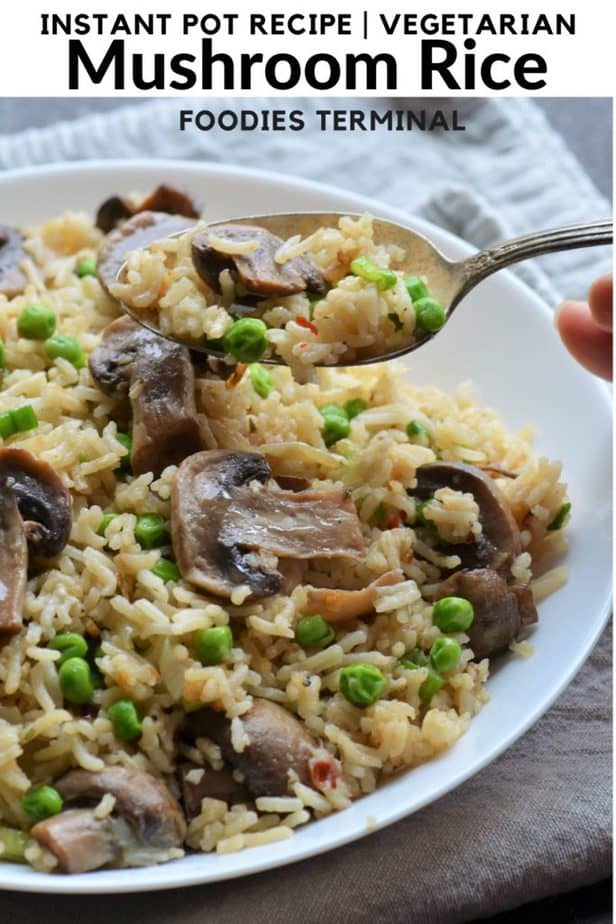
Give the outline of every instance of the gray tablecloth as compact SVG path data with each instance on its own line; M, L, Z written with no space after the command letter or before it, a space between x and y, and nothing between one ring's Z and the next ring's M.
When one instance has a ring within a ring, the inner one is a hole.
M609 874L611 862L611 636L608 632L557 704L502 757L451 794L400 823L331 854L246 879L151 896L44 899L4 893L2 911L13 924L29 924L43 914L49 924L80 914L92 924L192 922L303 922L405 922L446 924L485 916L597 880ZM230 133L180 135L175 129L179 102L157 102L0 139L0 167L95 157L149 156L195 158L265 167L353 188L423 214L481 246L513 233L609 214L609 207L531 101L464 101L458 105L468 130L464 133L324 135L312 130L292 135L252 134L249 144ZM609 268L609 252L604 248L551 256L519 268L520 274L553 305L563 295L582 297L593 277ZM207 108L281 108L281 101L228 101ZM286 104L310 111L315 104L303 99ZM328 102L328 106L350 107L348 99ZM401 101L365 104L400 108Z

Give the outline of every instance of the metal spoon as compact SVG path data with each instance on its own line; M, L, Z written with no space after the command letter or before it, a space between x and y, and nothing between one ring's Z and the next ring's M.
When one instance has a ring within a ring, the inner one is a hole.
M608 244L613 242L613 224L609 219L528 234L496 245L458 261L449 260L438 248L422 235L412 229L385 219L373 218L374 241L378 244L394 244L403 249L405 255L402 265L396 264L396 270L426 277L431 296L437 299L445 309L447 322L467 294L483 280L495 272L522 260L557 251ZM307 212L303 213L281 213L228 219L211 223L211 228L227 223L255 225L266 229L284 240L294 235L306 236L323 227L337 227L340 219L349 212ZM428 333L413 342L378 355L361 356L353 360L340 361L339 365L349 366L376 363L404 355L420 347L434 337L436 333ZM123 310L140 323L157 333L162 333L151 323L151 318L145 319L124 303L120 303ZM222 355L203 344L163 335L184 343L192 349L218 357ZM276 365L284 364L281 358L273 357L260 362ZM118 272L118 280L122 277L124 266ZM354 219L361 216L350 214Z

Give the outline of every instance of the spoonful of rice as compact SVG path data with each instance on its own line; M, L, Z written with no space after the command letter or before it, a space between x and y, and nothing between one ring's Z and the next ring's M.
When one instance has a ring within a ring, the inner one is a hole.
M99 258L98 273L103 284L132 318L157 333L228 362L286 364L301 374L317 366L348 366L385 361L415 350L440 332L469 292L489 275L516 262L551 252L612 243L612 223L608 220L539 232L505 242L458 261L451 261L425 237L408 227L369 216L327 212L252 216L207 224L171 214L140 212L106 237Z

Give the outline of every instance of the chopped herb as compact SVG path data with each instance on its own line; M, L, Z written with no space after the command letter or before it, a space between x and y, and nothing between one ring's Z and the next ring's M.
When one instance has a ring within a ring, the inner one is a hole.
M571 509L571 502L567 502L562 505L553 519L547 526L547 531L555 531L562 528L567 520Z

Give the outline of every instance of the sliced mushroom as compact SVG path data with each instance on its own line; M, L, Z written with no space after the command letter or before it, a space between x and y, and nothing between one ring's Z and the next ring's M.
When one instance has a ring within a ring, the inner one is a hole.
M289 771L293 769L301 782L311 785L310 762L315 753L316 743L298 719L282 706L263 699L255 699L252 708L240 717L244 732L250 742L241 753L234 750L231 738L230 722L223 714L210 709L201 710L192 714L189 719L189 726L195 735L209 737L220 747L225 760L244 775L246 785L254 796L287 796L289 789Z
M177 846L183 842L186 832L186 824L180 805L161 780L147 773L114 765L100 771L72 770L53 784L65 801L78 801L82 803L97 802L107 793L115 798L115 811L129 823L142 843L147 846L168 847Z
M121 222L133 216L135 210L125 198L115 195L105 200L98 209L96 215L95 224L97 228L106 234L110 232Z
M436 462L420 466L417 470L417 483L416 494L423 499L430 498L439 488L449 487L455 490L472 493L479 508L483 534L477 542L467 545L456 545L456 554L460 556L464 568L490 568L506 575L520 548L519 528L505 499L491 478L479 469L462 463Z
M220 770L214 770L210 767L204 768L191 763L180 768L179 775L185 816L189 822L200 814L202 801L205 797L221 800L231 805L241 803L248 803L251 799L250 794L245 786L235 780L231 770L226 767ZM193 781L190 777L196 774L200 777L197 781Z
M267 298L292 295L309 290L321 295L327 291L327 283L321 272L307 257L297 257L280 264L275 259L276 253L283 243L282 239L261 227L228 223L209 227L194 236L192 242L192 257L195 268L203 280L216 291L220 291L219 276L224 269L235 271L239 281L249 293ZM211 236L228 241L233 245L256 241L259 246L249 252L238 254L229 254L217 249L210 241Z
M23 292L27 283L27 279L21 268L21 262L27 257L23 247L23 238L21 233L15 229L0 225L0 293L10 299Z
M30 832L31 837L57 857L59 868L62 872L72 874L84 873L104 866L112 862L117 858L118 850L112 822L109 817L98 819L90 809L72 809L48 818L34 825Z
M137 474L152 471L157 476L168 466L176 464L204 447L204 439L201 422L196 408L194 390L194 373L188 350L184 347L156 337L146 350L138 354L133 365L130 393L133 415L133 443L131 461L133 472Z
M0 633L17 634L23 625L23 605L26 587L28 554L24 527L15 499L7 486L0 480Z
M101 343L90 353L89 364L91 375L100 389L107 394L124 391L128 392L131 377L132 365L139 350L144 350L155 335L127 316L121 316L105 327Z
M267 596L279 591L283 576L268 564L268 556L301 559L320 557L356 557L363 552L363 538L353 503L342 490L292 492L265 487L272 474L266 460L261 454L229 451L210 451L196 454L185 460L178 473L172 490L171 507L172 541L179 567L185 579L216 595L229 597L237 584L248 584L254 596ZM260 489L250 482L259 482L265 486Z
M105 233L112 231L120 222L145 211L153 211L198 219L202 209L201 204L186 192L166 184L161 184L137 206L133 205L126 199L115 195L104 201L98 209L96 217L96 226Z
M356 590L343 590L328 588L309 588L307 594L306 611L322 615L328 622L335 624L347 622L371 614L374 610L377 587L390 586L404 581L404 573L398 570L393 570L385 573L362 589Z
M491 568L456 572L440 584L435 599L447 596L459 596L472 602L474 613L473 623L467 632L474 655L477 660L504 652L524 628L537 622L537 613L530 588L519 586L509 586L503 577Z
M53 558L64 548L69 538L71 526L71 501L69 492L51 466L24 450L5 448L0 451L0 482L14 497L22 519L30 555L39 555L46 558Z
M132 470L136 475L151 471L158 476L167 465L177 464L205 446L205 420L197 413L194 391L194 370L190 360L190 353L185 347L158 336L127 317L122 317L111 323L106 329L100 345L92 352L89 362L91 374L101 390L109 393L129 391L133 415L133 443L131 459Z
M107 291L115 282L129 252L138 249L144 248L156 241L192 227L195 222L179 215L169 215L163 212L143 211L135 215L119 227L107 235L99 250L97 264L97 272L100 282Z

